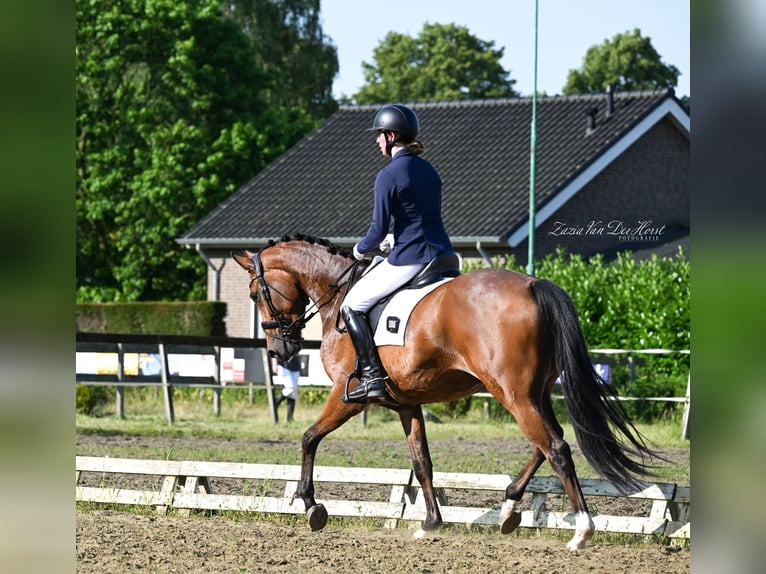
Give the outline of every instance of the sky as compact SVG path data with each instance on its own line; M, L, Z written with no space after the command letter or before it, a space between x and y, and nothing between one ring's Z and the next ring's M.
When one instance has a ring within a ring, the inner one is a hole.
M494 41L494 49L505 48L500 63L516 82L514 88L523 96L532 95L534 88L535 0L406 0L402 2L387 2L367 0L321 0L322 29L338 50L339 72L333 84L333 95L337 98L354 95L364 83L362 61L373 64L373 51L390 31L417 37L425 22L465 26L471 34L486 42ZM619 34L639 28L643 37L649 37L664 63L676 66L681 72L676 89L677 96L690 95L690 0L538 0L537 59L537 90L548 95L561 94L570 70L581 68L587 49Z

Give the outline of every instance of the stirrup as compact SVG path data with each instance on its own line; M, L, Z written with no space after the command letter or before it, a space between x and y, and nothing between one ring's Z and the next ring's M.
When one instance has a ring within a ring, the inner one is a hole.
M385 382L388 376L374 378L370 381L364 381L355 373L351 373L347 379L343 395L341 399L344 403L357 404L366 404L372 399L377 399L382 398L389 402L395 402L390 398L386 389ZM355 378L360 381L357 386L349 394L349 384ZM369 388L374 384L378 382L382 385L378 388ZM351 395L359 392L356 397Z

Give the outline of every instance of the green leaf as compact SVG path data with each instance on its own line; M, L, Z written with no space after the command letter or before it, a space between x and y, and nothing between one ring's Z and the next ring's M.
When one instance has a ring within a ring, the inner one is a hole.
M486 42L472 35L466 27L450 24L445 25L425 23L417 38L393 32L388 33L384 39L373 51L374 64L362 63L366 83L353 98L358 103L381 103L395 101L430 101L512 97L518 95L513 88L515 81L509 78L509 74L499 63L503 56L503 49L495 50L493 42Z
M585 56L582 67L578 70L570 70L566 84L562 91L566 95L604 92L609 84L621 91L648 90L670 88L676 88L680 72L677 67L663 62L660 55L653 46L650 38L643 38L640 31L637 27L631 32L617 34L610 40L605 40L603 44L590 47Z
M174 240L314 127L321 111L329 113L335 109L327 99L338 60L317 25L317 3L264 1L223 4L228 13L236 7L244 19L246 10L273 10L279 26L251 11L249 23L270 29L243 31L242 22L223 13L219 0L78 0L76 7L76 130L77 298L81 301L179 300L205 298L206 266L196 253L178 249ZM288 37L300 42L301 66L323 70L307 76L305 85ZM266 38L283 41L276 52ZM284 70L296 75L285 86Z

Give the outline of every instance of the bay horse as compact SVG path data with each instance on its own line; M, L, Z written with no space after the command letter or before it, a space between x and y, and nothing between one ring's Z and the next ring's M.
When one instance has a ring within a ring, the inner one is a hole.
M571 551L583 548L595 529L576 475L570 449L552 409L550 394L557 377L561 378L564 399L581 451L594 470L624 493L644 488L639 477L652 476L648 461L660 455L648 447L603 379L595 372L588 355L577 312L566 292L554 283L509 270L481 269L459 275L425 296L413 310L405 334L405 346L380 346L379 356L390 377L387 390L393 401L382 405L397 412L408 442L413 469L424 495L427 516L413 537L420 538L434 534L443 525L432 482L433 472L421 405L458 400L485 388L513 415L532 448L531 456L506 488L499 526L503 535L515 530L522 519L516 507L535 472L546 459L562 482L575 513L575 533L566 545ZM347 334L339 326L339 311L344 295L368 263L356 261L350 252L320 238L299 235L282 237L256 252L245 251L231 256L250 274L249 292L261 315L269 354L287 361L301 350L301 331L309 317L319 313L322 324L321 361L333 384L319 419L303 434L301 476L295 495L303 500L310 529L321 530L327 523L327 510L314 499L313 469L317 447L323 438L368 407L364 404L348 404L341 401L349 374L355 370L355 351Z

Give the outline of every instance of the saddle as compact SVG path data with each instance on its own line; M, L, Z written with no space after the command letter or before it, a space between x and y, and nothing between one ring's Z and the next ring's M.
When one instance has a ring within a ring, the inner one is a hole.
M458 276L460 273L460 263L459 256L455 253L451 252L438 256L434 259L419 273L402 287L402 289L413 289L420 288L445 278Z
M370 325L374 333L377 324L387 304L398 292L408 289L418 289L429 285L447 278L457 277L460 273L460 259L456 252L450 252L438 256L426 265L426 267L410 280L379 301L372 307L368 313Z

